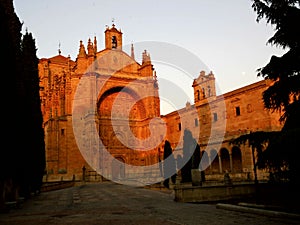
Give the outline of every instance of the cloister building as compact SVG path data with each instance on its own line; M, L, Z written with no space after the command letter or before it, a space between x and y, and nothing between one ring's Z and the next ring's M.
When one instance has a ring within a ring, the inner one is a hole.
M192 85L194 90L194 104L187 103L186 107L161 117L166 120L167 128L167 137L174 146L178 146L178 154L182 155L182 149L183 143L176 143L183 140L178 138L184 129L188 129L197 134L196 138L200 146L202 158L202 168L205 172L208 179L217 180L223 178L222 174L229 172L233 178L238 179L253 179L253 159L252 150L247 144L240 146L236 146L231 143L232 140L242 135L257 131L273 131L282 129L279 120L280 115L277 113L272 113L264 108L262 97L263 91L269 87L270 81L264 80L254 83L218 96L216 95L215 80L214 74L201 71L197 79L195 79ZM263 171L258 172L259 179L267 179L268 174ZM175 149L174 154L177 154Z

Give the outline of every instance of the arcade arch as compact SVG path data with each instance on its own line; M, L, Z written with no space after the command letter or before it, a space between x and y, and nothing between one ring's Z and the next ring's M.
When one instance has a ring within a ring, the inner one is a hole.
M242 156L240 148L236 146L235 145L232 149L232 172L242 172Z
M206 173L211 174L215 174L228 172L235 173L239 173L243 171L242 160L242 153L240 148L236 146L234 146L230 151L226 148L225 147L221 148L218 152L216 149L212 149L208 151L201 151L201 161L200 168L201 170L205 170Z
M221 165L220 172L231 172L231 161L229 151L225 148L221 148L219 153L220 155L221 161Z

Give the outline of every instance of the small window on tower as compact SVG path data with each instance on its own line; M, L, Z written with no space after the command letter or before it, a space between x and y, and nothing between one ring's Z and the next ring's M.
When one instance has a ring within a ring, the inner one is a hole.
M235 108L236 114L236 116L240 116L240 107L239 106Z
M196 127L198 127L199 123L198 122L198 118L195 118L194 121Z
M178 130L181 131L181 123L178 123Z
M212 96L211 95L211 89L209 85L208 87L208 97Z
M207 98L206 97L205 89L203 88L202 88L203 98Z
M117 48L117 41L116 36L112 36L112 48Z
M213 113L214 122L216 122L218 120L218 116L217 113Z

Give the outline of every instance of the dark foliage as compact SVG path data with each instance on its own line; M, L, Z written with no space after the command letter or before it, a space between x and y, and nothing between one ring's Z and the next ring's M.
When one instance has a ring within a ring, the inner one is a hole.
M275 34L268 41L268 43L288 50L282 57L272 56L268 64L258 70L258 76L262 76L263 78L272 80L275 83L267 89L263 94L263 100L266 108L272 110L284 112L280 120L285 123L289 118L293 123L284 124L287 129L291 124L292 128L300 127L300 121L299 117L300 109L299 105L300 87L300 29L296 21L300 21L300 10L299 1L295 0L278 0L274 1L266 0L262 1L254 0L252 6L257 15L257 20L258 22L265 18L267 22L274 26L275 30Z
M4 129L1 136L3 141L2 144L7 148L1 147L0 168L0 178L2 180L16 176L16 172L14 168L9 165L15 160L16 152L22 145L14 140L17 130L15 125L19 124L19 117L17 117L18 103L17 99L21 100L18 94L20 93L16 90L20 90L20 83L16 83L19 77L17 62L19 61L20 53L21 29L22 26L18 18L14 12L13 4L11 0L0 0L0 40L2 44L1 53L2 56L0 62L2 70L1 76L2 82L5 86L1 88L2 97L1 101L3 113L7 113L6 115L2 114L4 118L8 118L8 112L12 119L16 122L14 125L8 122L2 123Z
M275 28L275 34L269 39L267 43L287 50L287 52L280 57L276 56L272 56L268 64L263 67L258 69L258 75L273 82L271 86L263 92L263 100L265 108L272 111L278 111L282 113L280 120L283 124L283 129L279 132L254 132L240 137L232 142L236 144L248 143L257 153L258 158L257 165L260 168L268 168L272 171L279 172L283 169L288 171L288 178L292 183L297 181L297 176L300 172L300 167L297 161L297 140L300 135L300 69L300 28L296 21L300 21L300 4L299 0L253 0L252 7L257 14L257 23L264 19Z
M14 11L13 0L0 0L0 29L1 31L0 40L3 45L1 51L2 56L0 61L2 70L2 83L8 87L1 89L6 91L2 95L2 101L3 111L7 113L5 118L9 118L10 123L6 122L2 136L3 140L3 147L0 152L0 208L3 207L3 202L17 200L18 196L29 197L30 193L38 191L41 185L45 164L45 154L44 133L42 125L42 117L40 105L39 90L38 65L38 60L36 56L36 51L35 42L31 34L27 32L23 37L21 32L22 28L22 24Z
M197 146L197 143L193 137L191 131L187 129L184 130L183 145L183 157L182 161L185 162L181 170L181 174L182 178L181 182L191 182L191 172L193 161L193 155ZM196 162L196 160L194 163L195 166ZM199 148L199 152L200 154L200 150Z
M195 150L192 156L191 170L192 169L198 169L199 167L201 157L200 146L197 142L196 144L196 140L194 140L196 145Z
M283 112L280 120L284 125L280 135L271 140L264 154L268 166L280 170L283 164L287 165L290 173L290 178L292 182L296 181L295 174L300 172L299 167L295 161L297 148L296 141L300 134L300 75L300 26L298 26L296 21L300 21L300 2L296 0L292 0L260 1L255 0L253 3L253 8L257 14L257 22L264 18L269 23L275 27L275 34L267 42L288 50L282 57L272 56L270 62L264 67L258 70L258 75L271 80L275 83L263 93L263 101L267 109Z
M266 167L268 166L267 161L269 155L265 156L263 151L268 145L270 143L274 140L275 140L280 136L280 132L275 132L277 131L271 132L258 131L256 132L251 132L247 134L242 135L237 138L230 141L230 144L237 145L239 145L238 146L247 144L252 149L257 152L256 153L257 157L256 158L256 166L261 169Z
M42 178L45 166L45 152L44 133L42 125L43 121L40 105L39 87L38 64L38 59L36 56L36 52L35 41L31 35L33 34L26 32L22 39L21 46L21 51L23 82L25 91L23 96L24 111L25 118L27 118L24 122L24 127L27 133L25 142L28 147L25 153L24 157L25 161L32 163L27 164L24 170L25 173L23 177L25 183L29 182L30 189L32 189L27 191L35 191L39 189L41 185Z
M169 188L169 177L171 177L171 180L174 185L176 181L176 175L177 177L176 170L176 164L175 160L171 146L170 142L167 140L165 141L164 150L164 161L163 165L164 169L164 179L165 177L164 183L163 181L165 187Z

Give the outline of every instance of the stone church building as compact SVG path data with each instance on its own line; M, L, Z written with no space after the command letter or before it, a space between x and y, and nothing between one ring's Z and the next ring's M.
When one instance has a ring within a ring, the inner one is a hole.
M263 80L221 95L216 95L215 78L212 72L199 71L199 75L191 85L194 91L194 104L187 102L186 107L162 116L160 110L159 85L156 74L150 55L146 50L141 53L143 62L137 62L135 58L134 46L132 44L130 55L122 49L122 32L113 25L106 28L104 34L105 48L99 51L97 47L97 38L89 39L86 45L80 40L78 54L75 61L68 56L59 54L50 58L39 59L40 93L44 123L46 150L46 171L45 180L63 180L78 179L100 180L104 178L113 179L128 179L141 170L128 169L126 165L131 165L132 168L145 167L141 176L161 176L161 168L159 163L163 160L163 149L165 139L170 142L176 159L182 156L183 134L185 129L189 129L199 144L202 156L201 167L205 171L207 179L216 180L221 179L225 172L229 172L234 179L253 179L253 162L252 151L247 145L239 146L234 146L229 143L231 139L253 131L269 131L280 130L279 115L265 110L262 100L262 93L270 85L269 81ZM265 179L263 171L260 172L259 179Z

